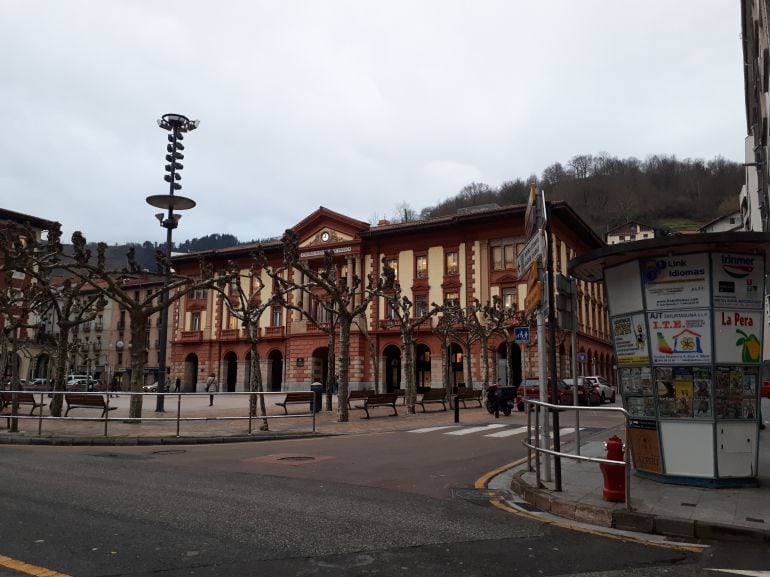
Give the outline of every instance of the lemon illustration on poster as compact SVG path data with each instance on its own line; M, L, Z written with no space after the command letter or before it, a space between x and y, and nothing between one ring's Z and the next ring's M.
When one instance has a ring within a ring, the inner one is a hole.
M716 310L715 315L715 335L716 363L734 363L759 364L761 360L762 344L762 329L763 311L758 311Z
M647 310L667 310L687 308L707 308L711 306L710 297L710 286L708 282L709 268L708 254L690 254L642 260L642 274Z
M714 308L755 309L761 310L763 306L764 258L759 256L747 254L737 254L716 253L712 254L712 266L713 276L712 283Z

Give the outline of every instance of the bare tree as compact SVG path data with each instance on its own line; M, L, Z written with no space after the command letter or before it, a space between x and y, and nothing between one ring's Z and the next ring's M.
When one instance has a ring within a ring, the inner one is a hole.
M250 346L250 354L249 391L262 393L264 389L263 386L258 347L260 338L259 323L262 314L280 300L280 296L286 289L274 284L271 295L263 301L260 296L265 287L260 276L260 271L264 271L272 278L280 278L279 271L270 270L261 245L253 255L249 268L244 270L235 262L228 262L228 270L225 275L220 276L212 286L221 296L230 315L239 320ZM261 415L267 415L264 395L258 395ZM250 411L252 417L256 415L257 396L251 396ZM268 420L264 418L260 430L268 430Z
M328 297L329 306L333 309L340 331L340 360L338 400L339 422L348 422L348 407L347 403L349 384L349 344L351 327L356 318L364 314L375 294L375 283L369 275L367 287L361 287L361 280L357 275L353 275L351 284L343 283L338 279L332 251L325 251L322 268L315 269L299 258L298 238L293 230L287 229L282 239L284 251L284 264L302 273L312 286L321 289Z
M382 261L383 267L382 274L383 282L378 293L384 297L389 311L389 319L400 330L402 341L402 350L404 357L404 365L402 374L406 375L405 403L409 414L415 414L416 392L414 361L415 352L414 347L414 333L421 325L440 312L440 308L434 305L430 311L425 311L417 317L412 317L413 303L406 295L402 295L401 285L395 279L395 270L389 266L387 259L383 257Z

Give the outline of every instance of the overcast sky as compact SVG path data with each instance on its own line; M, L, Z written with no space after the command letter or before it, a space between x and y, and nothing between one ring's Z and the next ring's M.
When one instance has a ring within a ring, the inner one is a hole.
M605 152L618 157L672 154L680 158L725 158L742 162L745 128L739 0L553 0L227 1L1 0L0 5L0 207L62 222L66 238L79 229L93 242L164 241L166 237L145 197L169 192L164 177L166 135L155 122L163 113L180 113L201 121L199 129L187 136L181 193L199 204L185 214L174 236L179 241L216 232L236 235L241 241L278 235L322 205L366 222L390 216L402 201L419 210L453 196L473 180L498 187L502 182L537 174L554 162L566 164L573 155Z

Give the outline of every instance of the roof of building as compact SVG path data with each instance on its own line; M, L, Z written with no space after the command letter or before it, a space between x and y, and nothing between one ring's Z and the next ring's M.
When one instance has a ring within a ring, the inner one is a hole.
M614 227L606 232L606 236L614 233L626 228L630 225L635 224L649 229L654 231L657 229L650 225L634 220L628 220L622 224Z
M33 227L44 230L48 230L59 224L58 222L22 213L17 212L2 208L0 208L0 221L8 221L20 224L28 223Z

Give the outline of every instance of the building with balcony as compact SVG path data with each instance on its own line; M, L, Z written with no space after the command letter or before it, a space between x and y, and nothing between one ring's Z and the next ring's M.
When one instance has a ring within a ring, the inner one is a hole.
M322 207L292 227L299 239L299 257L311 267L320 266L326 251L332 251L338 282L352 286L353 274L362 279L379 277L383 258L394 271L403 293L414 303L413 313L416 319L434 303L455 303L464 308L477 298L482 304L498 296L506 307L522 310L528 286L516 269L516 257L528 240L524 233L525 205L515 205L403 223L381 222L374 226ZM184 391L199 390L210 372L214 372L225 391L241 391L249 383L249 344L240 321L231 315L220 292L201 290L175 301L170 312L172 378L182 377ZM296 290L287 297L294 308L273 307L263 312L258 327L258 349L265 390L307 389L313 381L326 382L329 340L324 330L331 321L325 309L307 292ZM360 323L353 326L350 342L350 389L373 388L389 391L402 386L402 338L384 299L374 300ZM415 376L418 387L443 387L443 363L450 365L450 386L466 384L465 363L471 361L472 381L479 387L481 377L480 348L477 343L466 350L455 342L447 352L435 332L436 317L426 320L415 332ZM587 354L586 374L601 374L615 381L605 295L601 284L579 283L579 324L578 349ZM555 271L566 274L568 260L604 244L565 202L554 202L549 204L553 234L552 251ZM509 379L504 337L493 337L490 363L493 382L518 384L523 377L537 375L537 343L513 347L513 373ZM255 245L244 245L202 253L219 271L236 263L244 273L250 269ZM174 268L181 274L196 275L200 253L174 256ZM284 245L277 240L261 244L272 268L281 266ZM253 280L253 298L268 298L273 281L263 272ZM559 368L563 377L569 374L570 338L564 338L558 346ZM294 269L292 279L301 284L305 279Z

